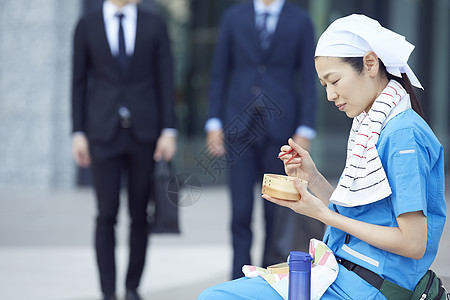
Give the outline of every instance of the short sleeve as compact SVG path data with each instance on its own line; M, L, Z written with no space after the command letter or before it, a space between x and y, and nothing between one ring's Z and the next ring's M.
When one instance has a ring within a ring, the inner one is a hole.
M396 131L390 137L389 157L386 166L388 179L391 186L392 192L391 198L394 211L396 217L404 213L418 211L423 211L424 215L427 215L426 191L427 187L426 185L427 179L430 173L430 165L426 151L426 148L422 146L413 129L409 128Z

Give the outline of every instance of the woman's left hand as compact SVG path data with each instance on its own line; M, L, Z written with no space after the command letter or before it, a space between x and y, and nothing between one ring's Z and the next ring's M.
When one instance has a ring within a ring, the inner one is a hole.
M286 200L275 198L265 194L262 195L263 198L276 204L287 207L300 214L322 221L324 214L328 209L326 205L318 198L311 194L303 184L301 184L299 179L295 179L294 182L295 186L301 195L301 199L298 201Z

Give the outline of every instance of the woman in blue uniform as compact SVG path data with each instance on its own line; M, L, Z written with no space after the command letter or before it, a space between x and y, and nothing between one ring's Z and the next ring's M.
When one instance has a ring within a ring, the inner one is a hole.
M423 88L407 62L414 47L401 36L381 26L378 22L363 15L353 15L336 20L322 35L316 47L315 62L319 80L326 90L328 100L353 120L348 142L346 166L335 189L317 169L308 152L292 141L280 148L287 175L294 176L307 180L310 192L296 181L296 185L302 197L297 203L262 195L268 200L325 223L328 227L323 240L333 252L339 263L339 272L336 280L328 287L321 299L386 299L381 286L384 281L389 282L389 290L406 295L413 289L432 264L437 252L446 217L444 190L444 173L443 148L425 121L419 104L414 94L412 86ZM198 299L283 299L261 277L240 279L212 287L201 294Z

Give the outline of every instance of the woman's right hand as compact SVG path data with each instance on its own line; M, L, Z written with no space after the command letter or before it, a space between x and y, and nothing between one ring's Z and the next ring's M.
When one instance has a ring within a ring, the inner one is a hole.
M316 167L308 151L305 150L290 138L287 145L283 145L280 150L281 150L279 156L284 155L280 159L282 160L285 166L285 171L287 175L300 178L309 182L316 176L318 172ZM293 158L291 157L297 153L298 155ZM291 153L285 154L291 150L293 150Z

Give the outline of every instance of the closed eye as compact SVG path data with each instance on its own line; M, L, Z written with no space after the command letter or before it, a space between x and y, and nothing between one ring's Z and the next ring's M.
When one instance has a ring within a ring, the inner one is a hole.
M319 79L320 84L324 87L326 88L326 83L322 80Z

